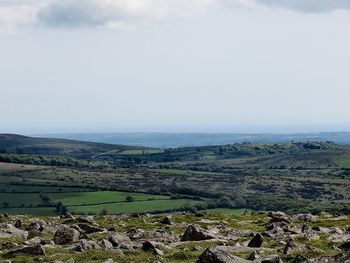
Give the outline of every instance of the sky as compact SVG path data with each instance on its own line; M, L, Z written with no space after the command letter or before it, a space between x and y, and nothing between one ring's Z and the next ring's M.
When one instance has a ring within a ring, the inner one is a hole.
M30 134L41 133L143 131L246 132L277 132L350 131L350 0L57 0L0 0L0 132Z

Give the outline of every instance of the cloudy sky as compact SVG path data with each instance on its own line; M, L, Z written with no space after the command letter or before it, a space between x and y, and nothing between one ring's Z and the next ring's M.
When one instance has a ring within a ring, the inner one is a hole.
M262 132L334 130L350 130L350 0L57 0L0 0L0 132L28 133L110 131L217 131Z

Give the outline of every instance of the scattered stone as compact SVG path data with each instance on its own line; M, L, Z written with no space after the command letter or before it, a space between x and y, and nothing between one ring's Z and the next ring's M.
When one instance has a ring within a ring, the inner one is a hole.
M92 250L92 249L96 250L100 250L101 248L96 241L92 240L89 240L84 239L80 240L78 245L74 248L74 251L77 251L82 252L86 250Z
M306 263L310 261L305 257L302 255L297 255L294 260L294 263Z
M23 221L21 219L17 219L15 222L14 226L17 228L21 228L23 225Z
M43 245L45 242L46 241L42 238L37 236L35 237L34 237L24 242L26 245L41 244Z
M149 252L153 253L155 255L160 255L160 256L164 255L163 251L159 249L156 247L156 243L149 241L145 241L142 245L143 250Z
M211 235L207 232L207 231L197 226L191 225L189 225L184 233L181 238L181 241L198 241L212 239L215 237Z
M80 228L87 234L95 233L98 232L102 232L106 230L103 229L86 223L80 223L78 224L79 228Z
M200 245L195 245L192 250L193 251L199 251L203 249Z
M282 259L278 256L271 256L266 258L265 258L260 262L263 263L283 263Z
M46 256L45 250L44 249L42 245L36 245L36 246L29 247L31 246L25 246L25 247L14 250L13 250L9 252L4 256L8 257L12 257L16 256L20 254L32 255L37 256Z
M144 238L146 237L146 233L143 229L139 229L133 228L129 230L128 230L126 234L131 240L134 240Z
M103 239L99 242L101 243L101 247L105 250L108 250L113 249L113 245L110 241L106 239Z
M116 262L112 259L107 259L107 260L103 262L105 263L114 263Z
M262 251L255 251L246 259L253 261L257 261L261 259L261 257Z
M271 223L276 222L284 222L289 224L291 223L289 217L283 212L270 212L269 211L268 216L271 217L270 223L271 221Z
M123 234L116 232L108 232L108 241L115 247L117 247L121 245L121 244L130 243L131 241L129 237Z
M251 240L248 244L247 246L250 247L261 247L263 243L264 239L262 235L260 234L256 234Z
M213 248L208 248L203 252L205 253L201 254L197 262L198 263L250 263L252 262L235 256L233 256L226 252Z
M296 220L300 221L309 222L313 222L317 221L317 217L312 215L313 214L298 214L293 216Z
M339 248L343 250L347 250L350 249L350 241L348 241L339 246Z
M160 223L168 225L171 225L172 224L172 220L170 216L167 216L163 218L160 222Z
M0 238L5 238L18 237L23 239L27 239L28 235L28 231L22 230L21 230L17 228L11 224L7 224L3 225L4 224L0 225Z
M56 232L54 236L54 240L55 244L61 245L65 245L74 243L79 241L79 239L80 233L75 229L67 227L62 225Z

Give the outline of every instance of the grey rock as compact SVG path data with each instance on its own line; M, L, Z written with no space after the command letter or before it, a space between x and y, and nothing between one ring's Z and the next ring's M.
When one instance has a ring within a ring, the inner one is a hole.
M261 247L264 241L264 239L262 235L260 234L256 234L251 240L248 244L247 246L250 247Z
M155 255L164 255L163 251L157 248L157 244L153 242L149 241L145 241L142 245L143 250L149 252L153 253Z
M66 226L61 226L56 232L54 236L54 240L55 244L61 245L65 245L74 243L79 241L79 239L80 233L75 229L70 228Z
M13 257L20 254L34 255L37 256L46 256L45 250L44 249L42 245L37 245L35 246L27 246L14 250L13 250L9 252L4 256L9 257Z
M100 250L101 248L97 242L93 240L89 240L83 239L81 240L80 240L78 245L74 248L74 251L78 251L80 252L88 250Z
M79 228L80 228L87 234L95 233L98 232L102 232L106 230L103 229L86 223L80 223L78 224Z
M0 227L0 238L4 238L19 237L23 239L27 239L28 235L28 231L22 230L21 230L17 228L11 224L2 224Z
M198 263L250 263L252 262L235 256L233 256L226 252L213 248L209 248L205 250L203 254L201 254L197 262Z
M15 227L17 228L21 228L23 225L23 221L21 219L17 219L14 224Z
M181 238L181 241L196 241L207 240L215 238L214 236L210 234L205 230L197 226L191 225L189 225L184 233Z
M261 263L283 263L282 259L278 256L269 256L271 257L267 257L263 259L262 259Z
M163 218L160 222L160 223L168 225L172 225L172 220L170 216L167 216Z
M113 249L113 245L110 241L106 239L103 239L99 242L101 243L101 247L105 250L108 250Z

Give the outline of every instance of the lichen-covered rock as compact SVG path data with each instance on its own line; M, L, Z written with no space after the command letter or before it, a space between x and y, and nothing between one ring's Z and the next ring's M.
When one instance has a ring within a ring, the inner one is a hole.
M209 248L205 250L205 251L199 258L197 262L198 263L251 263L252 261L247 260L234 256L233 256L226 252L213 248Z
M74 243L79 241L80 232L75 229L67 227L62 225L56 232L54 236L54 240L55 244L61 245L65 245Z
M82 252L88 250L100 250L101 248L97 242L98 241L93 240L89 240L84 239L80 240L78 245L74 248L74 251L77 251Z
M184 233L181 238L181 241L196 241L207 240L215 238L214 236L208 233L209 232L197 226L193 225L189 225Z
M27 246L14 250L13 250L9 252L4 256L8 257L13 257L22 254L38 256L46 256L46 255L45 251L42 245L38 245L34 246Z
M256 234L251 240L248 244L247 246L250 247L257 247L257 248L261 247L264 241L264 239L262 235L260 234Z
M163 251L158 248L157 249L157 244L155 242L149 241L145 241L142 245L143 250L149 252L150 252L156 255L164 255Z
M11 224L1 224L0 227L0 238L5 238L18 237L23 239L27 239L28 235L28 231L22 230L21 230L17 228Z
M105 231L104 229L96 226L85 223L80 223L78 224L79 228L80 228L87 234L95 233L97 232L101 232Z
M172 225L172 220L170 216L167 216L163 218L160 222L160 223L168 225Z

